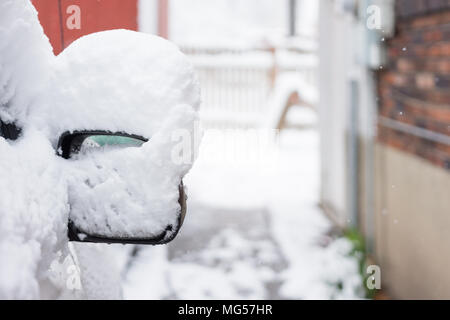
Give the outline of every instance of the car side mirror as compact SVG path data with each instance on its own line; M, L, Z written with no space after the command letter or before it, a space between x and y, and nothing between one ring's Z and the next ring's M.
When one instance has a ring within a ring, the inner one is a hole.
M69 214L68 227L68 233L69 241L103 243L142 244L164 244L169 242L175 238L181 228L186 212L186 196L182 180L178 186L179 199L178 199L179 209L173 223L169 223L160 226L158 230L147 234L136 236L130 233L124 228L111 235L111 232L104 232L105 228L100 227L93 230L87 231L81 224L76 222L78 219L73 219L72 210ZM93 149L109 147L113 148L132 147L139 147L148 140L140 136L121 133L114 133L107 131L77 131L79 132L65 133L60 137L58 144L58 155L66 159L76 158L80 153L93 151ZM91 211L83 215L84 225L94 226L99 225L95 218L96 212L89 208L85 210ZM117 212L117 215L122 215L122 218L126 218L127 212Z

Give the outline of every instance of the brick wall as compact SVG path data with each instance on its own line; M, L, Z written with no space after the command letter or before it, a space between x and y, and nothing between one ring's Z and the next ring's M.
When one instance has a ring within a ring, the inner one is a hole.
M396 35L387 41L388 63L378 76L379 112L378 140L393 147L415 154L439 166L450 169L450 0L396 0Z

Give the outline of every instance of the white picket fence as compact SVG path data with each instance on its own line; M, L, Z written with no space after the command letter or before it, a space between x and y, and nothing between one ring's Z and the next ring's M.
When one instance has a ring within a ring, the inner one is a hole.
M276 86L276 80L279 75L286 72L298 74L304 81L315 85L316 79L316 69L317 63L313 52L296 52L287 50L241 49L207 48L183 47L182 51L188 55L195 67L200 81L202 96L201 121L204 128L253 128L260 127L264 120L270 112L270 108L275 108L270 102Z

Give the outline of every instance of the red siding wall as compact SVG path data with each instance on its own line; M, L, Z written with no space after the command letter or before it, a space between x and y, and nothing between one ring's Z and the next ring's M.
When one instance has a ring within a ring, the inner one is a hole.
M84 35L100 31L115 29L124 29L137 30L137 0L31 0L39 13L39 19L54 49L54 53L58 54L73 41ZM66 21L72 15L65 12L70 5L78 5L81 10L81 28L77 29L69 30L66 25Z

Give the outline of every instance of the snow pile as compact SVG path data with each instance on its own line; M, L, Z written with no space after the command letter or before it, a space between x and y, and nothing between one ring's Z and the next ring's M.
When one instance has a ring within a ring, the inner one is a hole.
M126 299L238 299L255 299L270 298L266 291L266 284L276 282L278 278L277 273L268 266L276 263L280 260L275 247L270 241L261 239L247 239L233 229L225 228L215 235L202 251L177 252L173 260L168 261L168 251L172 248L162 247L142 247L137 257L133 262L125 280L124 293Z
M48 140L42 133L30 130L26 132L23 138L18 142L11 144L4 139L0 137L0 193L1 197L0 214L0 255L2 262L0 266L0 298L4 299L21 298L36 298L40 296L40 290L39 281L45 277L51 262L58 257L58 251L63 250L66 243L68 205L67 198L67 185L58 166L55 162L55 152Z
M359 271L358 260L352 256L352 252L353 248L351 243L348 239L340 238L330 242L326 247L307 251L309 253L302 256L302 259L296 258L291 266L284 272L282 276L285 281L281 289L282 295L296 299L352 299L363 298L365 294L362 284L362 280ZM297 248L296 256L298 254L299 248ZM309 266L305 264L306 260Z
M284 281L280 289L281 295L297 299L352 299L361 297L361 286L362 282L359 272L358 260L350 255L351 245L350 241L346 239L333 240L326 235L332 225L319 208L319 178L320 166L318 133L313 129L305 130L283 130L280 137L282 151L280 153L278 170L268 176L269 185L278 186L269 190L266 202L272 217L272 232L289 264L287 268L282 272L281 276Z
M147 237L158 235L169 225L176 229L180 211L178 188L181 180L191 167L193 158L180 163L174 150L195 154L195 144L187 150L179 149L180 137L192 137L199 101L199 90L192 66L175 46L158 37L124 30L108 31L84 37L76 41L59 56L54 57L37 19L36 12L28 0L3 0L0 5L0 116L6 120L15 120L22 128L22 135L16 142L0 138L0 254L2 261L0 272L0 298L30 298L57 297L67 291L67 274L55 276L64 266L69 255L67 240L67 224L69 217L85 231L97 235L120 237L132 236ZM74 130L102 130L139 135L149 139L140 149L135 147L91 152L83 158L66 160L56 156L57 142L62 133ZM94 276L104 268L109 268L99 251L80 244L75 251L80 264L81 275L95 280L80 281L88 297L107 297L104 292L111 292L113 297L120 297L118 282L107 283L113 276ZM93 257L99 261L97 265L92 264Z
M57 166L48 164L55 162L55 152L47 138L41 132L31 129L24 132L23 138L19 141L11 143L0 137L0 256L2 262L0 266L0 298L37 298L40 294L39 282L45 277L51 262L64 247L68 206L67 202L66 185ZM27 0L2 0L0 4L0 117L7 122L16 121L21 124L25 123L27 114L31 109L33 100L40 91L50 71L49 67L52 54L51 47L37 19L37 12Z
M2 0L0 3L0 117L5 121L11 122L15 120L22 120L28 111L33 98L42 90L46 77L50 70L49 68L53 55L51 46L37 18L37 13L34 7L30 4L28 0Z
M269 101L269 113L266 120L266 126L270 128L276 128L287 104L290 94L297 93L301 104L312 105L310 106L316 105L318 98L318 93L316 88L305 80L302 76L295 72L286 72L279 75L275 84L275 87Z
M107 246L100 244L94 244L74 243L74 251L76 252L77 264L72 266L78 268L81 276L79 280L79 288L82 288L82 298L93 299L122 299L122 291L120 273L120 268L117 257L119 251L113 246Z

